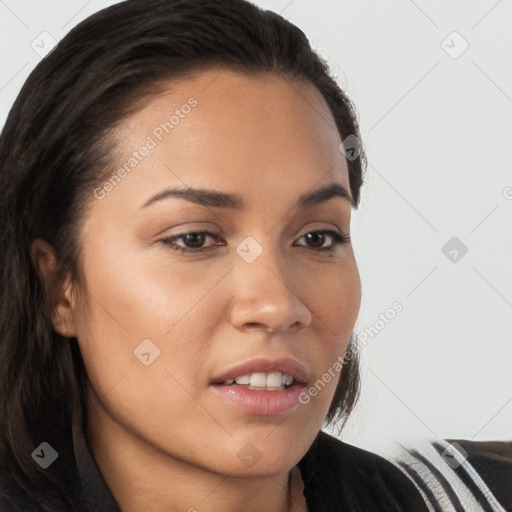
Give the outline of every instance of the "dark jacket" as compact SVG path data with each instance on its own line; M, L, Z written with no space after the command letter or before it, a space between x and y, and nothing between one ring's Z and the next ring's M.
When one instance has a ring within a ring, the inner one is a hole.
M343 442L321 431L307 453L298 464L304 483L304 492L309 512L333 512L337 511L350 512L427 512L428 509L418 488L412 481L398 466L375 454ZM80 498L88 504L75 508L83 512L119 512L119 508L104 480L97 466L83 431L75 431L73 442L78 479L77 488L77 504ZM41 510L30 498L16 490L2 488L8 498L0 499L0 512L35 512ZM492 475L495 468L492 463L483 469ZM69 512L66 508L55 506L55 512ZM484 455L480 465L490 464ZM500 477L496 477L495 486L501 485L499 481ZM506 469L510 472L510 460ZM504 497L510 501L510 491L508 497ZM476 446L474 452L479 453Z

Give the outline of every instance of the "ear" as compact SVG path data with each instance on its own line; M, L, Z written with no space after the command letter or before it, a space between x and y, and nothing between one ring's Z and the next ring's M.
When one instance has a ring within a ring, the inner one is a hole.
M72 295L73 289L70 276L58 277L58 267L54 251L51 245L41 239L37 239L32 243L31 250L31 258L37 273L47 291L50 302L51 321L55 330L63 336L70 337L75 337L77 333L73 317L73 306Z

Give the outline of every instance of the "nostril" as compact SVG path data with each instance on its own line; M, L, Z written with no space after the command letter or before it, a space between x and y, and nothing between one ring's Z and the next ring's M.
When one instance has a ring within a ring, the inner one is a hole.
M248 322L245 324L247 328L254 329L261 329L262 327L262 325L260 323L256 322ZM272 329L268 329L268 328L265 330L269 330L273 331Z

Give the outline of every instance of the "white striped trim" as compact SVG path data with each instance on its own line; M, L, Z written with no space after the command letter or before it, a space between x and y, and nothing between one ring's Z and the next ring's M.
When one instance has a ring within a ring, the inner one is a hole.
M398 468L412 481L423 497L429 511L458 512L450 496L443 488L439 480L424 462L408 452L408 448L417 452L432 464L442 475L448 483L450 488L458 498L466 512L506 512L479 475L464 456L454 447L449 443L443 440L437 440L442 449L440 454L433 445L433 441L426 441L416 442L406 447L396 443L399 447L389 459ZM460 478L454 470L441 455L446 451L466 472L474 484L488 500L492 508L481 506L473 493ZM400 463L404 464L415 471L420 476L420 485L407 472ZM435 503L431 503L423 489L427 489L434 495Z
M437 442L456 459L459 464L467 473L474 483L486 498L492 507L491 511L506 511L497 500L475 469L469 462L460 452L459 450L444 440L440 440Z

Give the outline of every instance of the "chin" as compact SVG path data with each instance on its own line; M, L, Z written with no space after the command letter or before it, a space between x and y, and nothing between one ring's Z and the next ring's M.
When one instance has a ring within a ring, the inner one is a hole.
M248 433L235 437L219 448L219 453L211 459L220 461L217 470L234 477L266 477L279 475L287 472L298 463L307 451L313 439L298 439L296 435L278 426L275 434L281 430L281 436L269 436L271 429L267 427L263 434L256 435ZM233 456L225 456L230 453Z
M252 465L241 463L237 461L234 465L232 461L226 461L227 466L222 473L234 478L262 478L275 477L287 473L293 466L297 464L300 458L289 457L274 458L270 459L264 456Z

